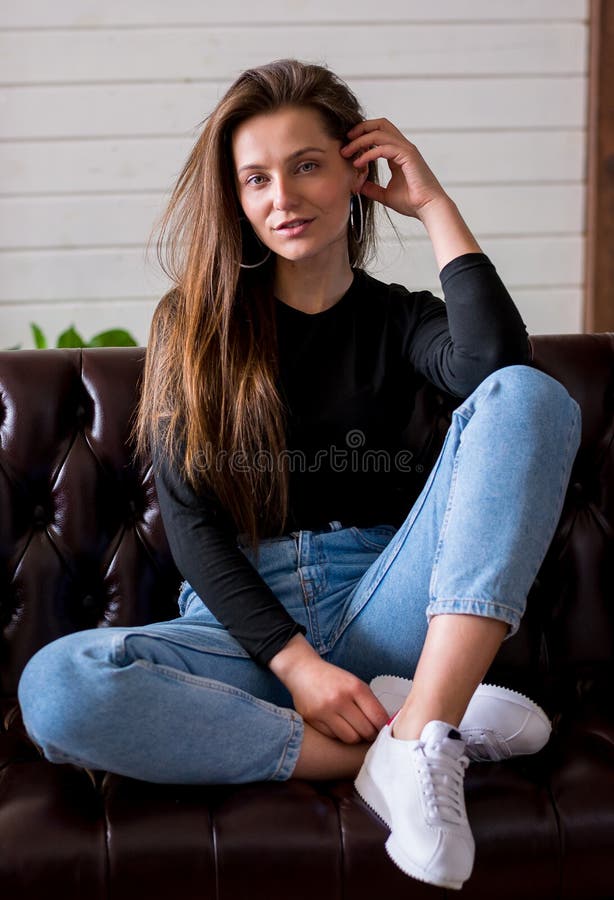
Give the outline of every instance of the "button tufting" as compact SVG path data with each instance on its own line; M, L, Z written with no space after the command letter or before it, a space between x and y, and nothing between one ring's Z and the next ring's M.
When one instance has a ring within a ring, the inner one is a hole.
M43 504L39 504L34 507L33 514L33 522L36 527L44 527L47 523L47 514Z
M570 485L569 492L574 498L577 502L585 500L585 494L586 494L584 485L578 481Z

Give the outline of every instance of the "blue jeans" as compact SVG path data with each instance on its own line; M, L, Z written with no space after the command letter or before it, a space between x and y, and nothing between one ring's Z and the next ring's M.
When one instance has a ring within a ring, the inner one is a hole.
M556 529L580 435L580 410L559 382L528 366L511 366L494 372L456 409L441 452L420 495L401 526L344 527L334 520L326 530L298 532L262 541L258 570L291 615L307 628L307 638L323 658L367 680L382 672L412 677L423 645L430 616L445 613L482 615L509 623L508 637L517 630L530 589ZM179 618L144 626L89 629L64 636L41 648L26 665L17 690L26 728L49 760L110 771L148 781L174 783L232 783L290 778L302 744L303 722L284 686L267 667L257 664L212 615L201 598L184 582L179 596ZM238 542L248 559L252 551Z

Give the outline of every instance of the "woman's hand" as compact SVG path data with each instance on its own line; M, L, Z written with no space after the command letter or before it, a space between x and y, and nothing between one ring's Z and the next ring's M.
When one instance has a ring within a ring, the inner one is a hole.
M379 202L404 215L415 217L423 223L431 240L440 273L448 262L466 253L482 253L480 247L456 206L427 165L417 148L393 125L386 119L364 120L348 132L350 142L341 149L341 154L347 158L357 155L352 164L358 168L363 168L372 160L380 158L386 159L391 172L389 184L385 188L365 180L360 192L371 200Z
M306 722L326 736L338 739L346 743L357 743L374 740L389 717L386 711L365 682L343 669L323 660L302 635L297 635L269 663L271 669L278 675L292 695L295 708Z
M366 180L361 189L362 194L404 215L421 218L421 213L431 201L447 197L446 193L416 147L386 118L362 121L348 132L349 143L340 150L345 158L356 156L352 163L358 168L363 168L372 160L386 159L391 173L390 181L385 188Z

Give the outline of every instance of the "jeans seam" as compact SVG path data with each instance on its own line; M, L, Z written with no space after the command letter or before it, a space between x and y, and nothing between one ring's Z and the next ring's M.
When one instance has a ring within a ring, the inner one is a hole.
M435 550L429 583L429 597L434 599L436 591L436 585L439 568L439 564L447 531L456 490L459 461L461 450L460 439L454 457L454 462L453 464L448 495L448 500L444 514L437 544Z
M373 542L367 538L361 533L361 529L353 525L349 530L350 530L358 542L367 549L382 552L386 547L394 535L394 533L389 536L389 540L384 545Z
M118 643L122 644L133 635L139 637L144 636L152 639L170 643L183 649L205 654L218 656L235 659L249 659L251 658L248 652L239 647L227 651L210 645L203 646L203 643L192 643L184 639L180 640L170 634L160 634L149 631L145 631L140 628L140 630L122 635ZM115 653L112 658L113 663L121 667L124 663L117 662ZM220 633L227 634L226 630L220 627Z
M446 614L448 610L437 611L433 611L433 607L450 604L456 605L463 604L474 604L483 608L488 608L494 612L500 610L503 612L509 612L509 617L505 618L499 615L492 615L489 613L475 613L470 610L466 610L458 609L454 610L454 614L470 614L479 615L504 621L511 625L514 633L518 628L522 617L516 608L498 600L468 597L444 597L431 600L427 606L426 611L427 618L429 619L436 615Z
M285 742L281 758L277 767L273 774L272 774L268 780L280 780L278 777L279 773L284 770L289 751L289 747L295 736L297 729L297 714L295 713L290 716L291 730L290 735ZM291 774L287 776L290 778Z
M262 709L279 718L287 719L295 715L295 710L285 709L251 694L246 691L224 682L179 671L163 664L153 663L148 660L139 659L134 664L149 670L154 674L173 682L179 681L221 693L234 696Z
M310 594L308 586L313 584L312 579L305 578L300 567L297 572L301 586L306 615L314 644L318 648L321 644L321 638L317 613L317 608L313 602L313 598Z

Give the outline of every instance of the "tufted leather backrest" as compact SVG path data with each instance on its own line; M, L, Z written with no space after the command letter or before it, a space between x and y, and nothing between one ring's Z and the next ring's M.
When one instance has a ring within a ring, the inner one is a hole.
M67 632L96 626L140 624L175 617L179 576L171 559L159 513L151 469L133 464L128 441L144 358L143 348L0 352L0 695L13 696L23 665L41 645ZM614 334L543 336L534 339L534 364L561 380L581 405L583 414L583 438L558 531L532 593L527 623L504 651L499 664L518 671L528 668L560 687L568 683L574 689L614 659L614 471ZM428 462L438 452L449 420L451 400L425 385L420 395L411 427L418 457Z
M581 445L576 458L561 518L549 552L540 572L533 601L544 607L544 643L547 655L548 675L559 695L580 700L595 688L614 683L614 333L603 334L543 336L533 339L535 365L560 380L581 406L583 424Z
M175 599L179 578L171 559L158 509L151 469L133 466L127 442L144 358L143 348L81 349L0 352L0 620L2 624L0 671L2 694L14 693L22 667L39 646L67 632L96 626L140 624L177 615Z

